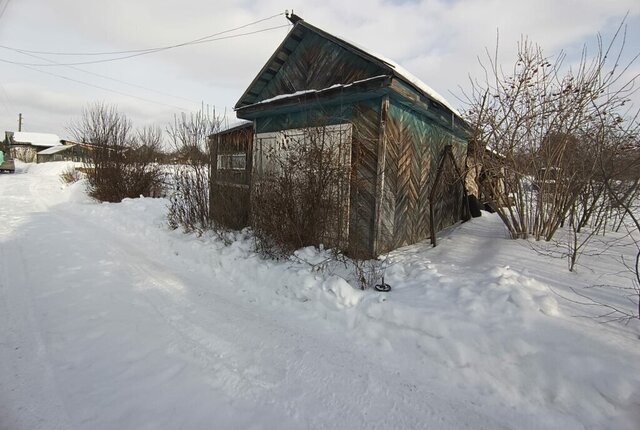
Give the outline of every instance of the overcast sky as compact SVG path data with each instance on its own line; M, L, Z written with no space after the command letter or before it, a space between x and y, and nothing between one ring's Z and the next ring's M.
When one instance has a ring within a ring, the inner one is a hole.
M60 56L36 54L40 59L7 48L56 52L108 52L151 48L185 42L245 25L292 9L310 23L396 61L448 99L453 106L464 108L455 96L459 86L468 87L468 76L480 74L477 59L487 46L493 49L499 29L502 60L511 60L522 34L542 45L549 56L564 49L570 60L577 57L585 42L593 47L598 33L608 39L628 12L627 59L640 52L640 0L510 0L359 1L328 0L317 2L182 0L0 0L0 106L0 127L4 130L17 130L18 112L23 114L23 131L56 133L62 137L69 137L66 128L84 106L96 101L114 104L138 125L157 124L165 128L176 112L196 110L203 103L214 106L219 112L234 116L231 108L291 28L283 15L224 35L229 36L280 26L284 27L249 35L219 40L115 61L75 66L20 66L6 61L27 64L77 63L113 58L117 56ZM640 64L635 64L634 73L640 73Z

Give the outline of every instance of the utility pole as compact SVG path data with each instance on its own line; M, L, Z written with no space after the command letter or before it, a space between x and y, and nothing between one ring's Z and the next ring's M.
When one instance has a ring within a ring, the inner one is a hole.
M18 132L21 132L22 126L22 113L19 113L18 124Z

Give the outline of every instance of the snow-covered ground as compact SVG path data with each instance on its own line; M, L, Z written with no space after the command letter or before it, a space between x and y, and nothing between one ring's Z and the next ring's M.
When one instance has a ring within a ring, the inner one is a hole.
M338 267L317 272L300 260L321 261L323 253L309 248L298 252L299 261L265 261L251 252L251 239L238 234L226 245L216 237L197 238L166 228L166 200L137 199L115 204L96 204L84 196L81 183L64 187L58 177L65 163L22 165L15 175L0 175L0 429L413 429L640 429L640 327L636 321L627 325L603 324L585 316L599 311L562 299L593 284L623 281L614 274L622 269L614 257L634 250L621 241L601 256L584 256L578 273L568 273L565 262L535 253L526 242L508 240L498 218L486 214L447 232L435 249L427 243L401 249L391 255L385 279L394 289L389 293L354 290L342 277ZM612 294L598 297L631 307Z

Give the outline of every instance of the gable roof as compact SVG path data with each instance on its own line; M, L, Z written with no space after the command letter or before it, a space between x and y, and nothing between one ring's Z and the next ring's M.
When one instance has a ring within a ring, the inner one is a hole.
M42 150L37 153L39 155L52 155L61 152L65 151L77 145L75 144L70 144L68 145L62 145L50 147L46 149Z
M448 103L446 99L419 79L398 64L385 57L367 50L354 43L326 32L296 17L297 21L294 26L274 53L251 83L234 107L237 110L243 107L267 101L260 98L260 93L267 85L272 77L277 74L298 45L309 31L321 37L334 43L368 62L373 64L390 76L394 76L405 83L424 96L440 104L460 118L460 113ZM300 91L318 91L325 90L325 88L318 88L314 89L304 89ZM281 95L282 98L295 93ZM343 86L353 82L343 82Z
M15 143L31 144L32 146L47 147L51 147L61 145L60 139L57 135L48 133L17 132L14 132L12 138Z

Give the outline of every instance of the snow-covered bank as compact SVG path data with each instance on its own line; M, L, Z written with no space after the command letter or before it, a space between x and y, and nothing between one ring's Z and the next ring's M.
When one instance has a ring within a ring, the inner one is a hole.
M571 288L602 282L604 276L619 270L605 256L583 261L595 272L567 273L564 262L537 255L527 246L505 239L499 220L488 215L454 229L433 249L426 243L394 252L385 279L394 287L391 293L355 290L342 279L340 270L316 272L300 261L272 262L253 254L250 239L239 233L228 246L215 236L199 238L166 229L166 202L158 199L126 200L119 204L95 204L84 197L79 183L65 188L56 176L63 167L53 163L25 168L22 174L0 177L0 219L11 221L0 225L0 326L5 328L0 335L0 428L35 428L469 428L637 428L640 421L640 346L638 325L604 325L576 316L588 311L560 298ZM317 250L300 250L305 259L319 258Z

